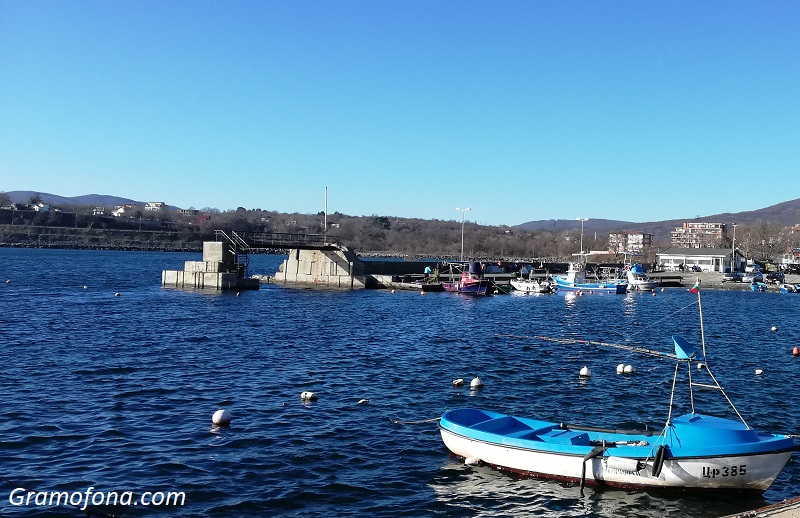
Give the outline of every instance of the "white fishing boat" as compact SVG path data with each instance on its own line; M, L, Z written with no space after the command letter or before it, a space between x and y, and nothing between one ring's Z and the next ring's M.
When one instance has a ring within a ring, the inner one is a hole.
M626 269L626 275L628 282L628 289L631 291L650 291L660 286L659 281L650 278L640 263L636 263Z
M514 290L523 294L552 293L555 291L551 282L543 279L539 279L531 278L527 279L519 277L521 278L510 279L510 283Z
M678 336L673 336L674 354L660 353L676 361L666 423L661 430L624 430L589 427L508 415L486 410L466 408L445 411L439 422L441 437L447 448L470 464L481 463L524 475L603 486L644 489L719 490L761 493L771 485L789 460L796 448L794 439L787 435L759 432L747 425L706 364L694 377L708 376L708 381L701 383L692 379L696 363L706 359L689 342ZM695 412L693 392L695 387L719 390L739 419L729 419ZM692 412L675 418L672 414L676 383L682 366L686 372ZM702 338L702 305L700 307Z

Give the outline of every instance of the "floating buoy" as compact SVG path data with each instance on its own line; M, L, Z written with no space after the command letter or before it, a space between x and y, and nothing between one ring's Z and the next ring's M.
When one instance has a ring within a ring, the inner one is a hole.
M705 368L705 364L703 363L698 363L697 365L697 369L699 370L703 370L701 369Z
M459 387L463 386L464 382L463 378L459 378L454 380L453 381L452 383L453 387Z
M424 296L426 294L424 293L426 292L422 291L421 290L420 295Z
M121 296L122 295L118 292L116 292L114 296L117 297Z
M86 284L85 286L84 284L83 289L86 290L87 288Z
M583 378L592 376L591 375L591 370L586 366L584 366L580 371L579 375Z
M797 346L796 345L793 349L793 356L800 356L800 348Z
M664 292L664 288L662 286L661 291L662 292Z
M654 296L655 298L656 294L655 290L654 289L652 292L652 296Z
M474 390L483 388L484 387L484 383L483 382L480 378L476 376L471 382L470 384L470 388Z
M239 292L237 292L236 296L239 297L241 293Z
M359 405L364 404L368 404L369 402L369 400L367 399L360 399L358 402Z
M619 364L616 369L616 373L619 374L623 374L624 372L625 365L623 364Z
M229 426L231 421L231 416L230 412L226 409L219 409L213 414L212 419L212 424L216 426Z
M7 283L5 284L10 284L11 282L10 278L9 280L8 278L5 282Z
M757 375L761 375L763 372L763 370L761 369L755 369L755 374Z
M636 372L635 368L631 365L629 364L624 367L624 373L627 374L633 374Z
M392 289L391 292L393 295L395 293L395 289Z
M777 327L773 325L771 328L772 333L773 332L776 332L777 331Z
M300 397L302 401L316 401L317 399L317 395L313 392L309 391L305 391L301 393Z

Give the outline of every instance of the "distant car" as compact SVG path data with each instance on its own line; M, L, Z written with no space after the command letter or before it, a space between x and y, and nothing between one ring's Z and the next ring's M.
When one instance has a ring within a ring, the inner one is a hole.
M769 272L766 276L766 282L774 284L779 284L784 282L785 276L783 272Z
M763 282L763 274L759 271L754 271L752 272L746 272L743 277L742 281L747 283L756 282Z
M723 275L722 282L743 282L743 274L740 272L728 272Z

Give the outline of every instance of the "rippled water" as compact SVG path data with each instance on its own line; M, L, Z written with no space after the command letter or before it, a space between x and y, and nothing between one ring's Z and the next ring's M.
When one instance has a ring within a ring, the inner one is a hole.
M470 467L449 457L432 419L452 407L475 406L533 417L601 426L644 424L660 428L666 418L673 363L620 350L497 336L501 335L575 337L670 351L673 333L699 343L696 297L679 288L655 294L467 298L452 294L375 291L326 292L266 285L260 290L237 294L160 288L160 270L182 268L183 260L199 260L199 254L0 249L0 291L0 388L4 403L0 411L0 441L3 514L83 516L77 509L11 505L8 497L14 488L55 491L185 491L185 507L99 509L119 515L300 516L341 515L398 516L722 516L796 496L800 468L794 458L763 498L715 498L588 489L583 497L575 485L512 477L485 467ZM715 373L751 427L786 433L800 433L796 403L800 362L790 352L800 342L799 295L705 290L703 294L706 339ZM716 394L700 393L697 410L712 413L730 412ZM273 274L282 257L252 256L251 272ZM212 429L210 417L219 408L228 408L234 417L231 428ZM487 384L481 392L452 387L452 379L479 376ZM618 363L631 363L639 369L636 376L616 376ZM595 373L587 382L578 381L578 371L586 364ZM298 394L314 390L319 401L303 404Z

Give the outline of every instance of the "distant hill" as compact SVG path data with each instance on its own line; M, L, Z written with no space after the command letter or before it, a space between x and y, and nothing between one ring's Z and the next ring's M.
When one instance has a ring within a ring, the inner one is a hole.
M137 201L112 195L90 194L72 197L66 197L53 194L33 191L8 191L6 193L13 203L28 203L33 196L39 196L43 203L56 206L77 204L86 205L110 207L128 204L144 205L144 202Z
M601 219L590 219L584 222L584 232L592 231L613 232L628 230L637 230L652 234L656 241L668 240L673 229L680 226L685 222L707 222L752 224L761 221L768 221L778 223L785 226L791 226L800 223L800 198L761 209L736 213L724 213L697 218L690 218L641 223L625 221ZM515 227L530 230L542 230L561 231L581 228L581 222L577 220L551 220L544 220L532 221L518 225Z

